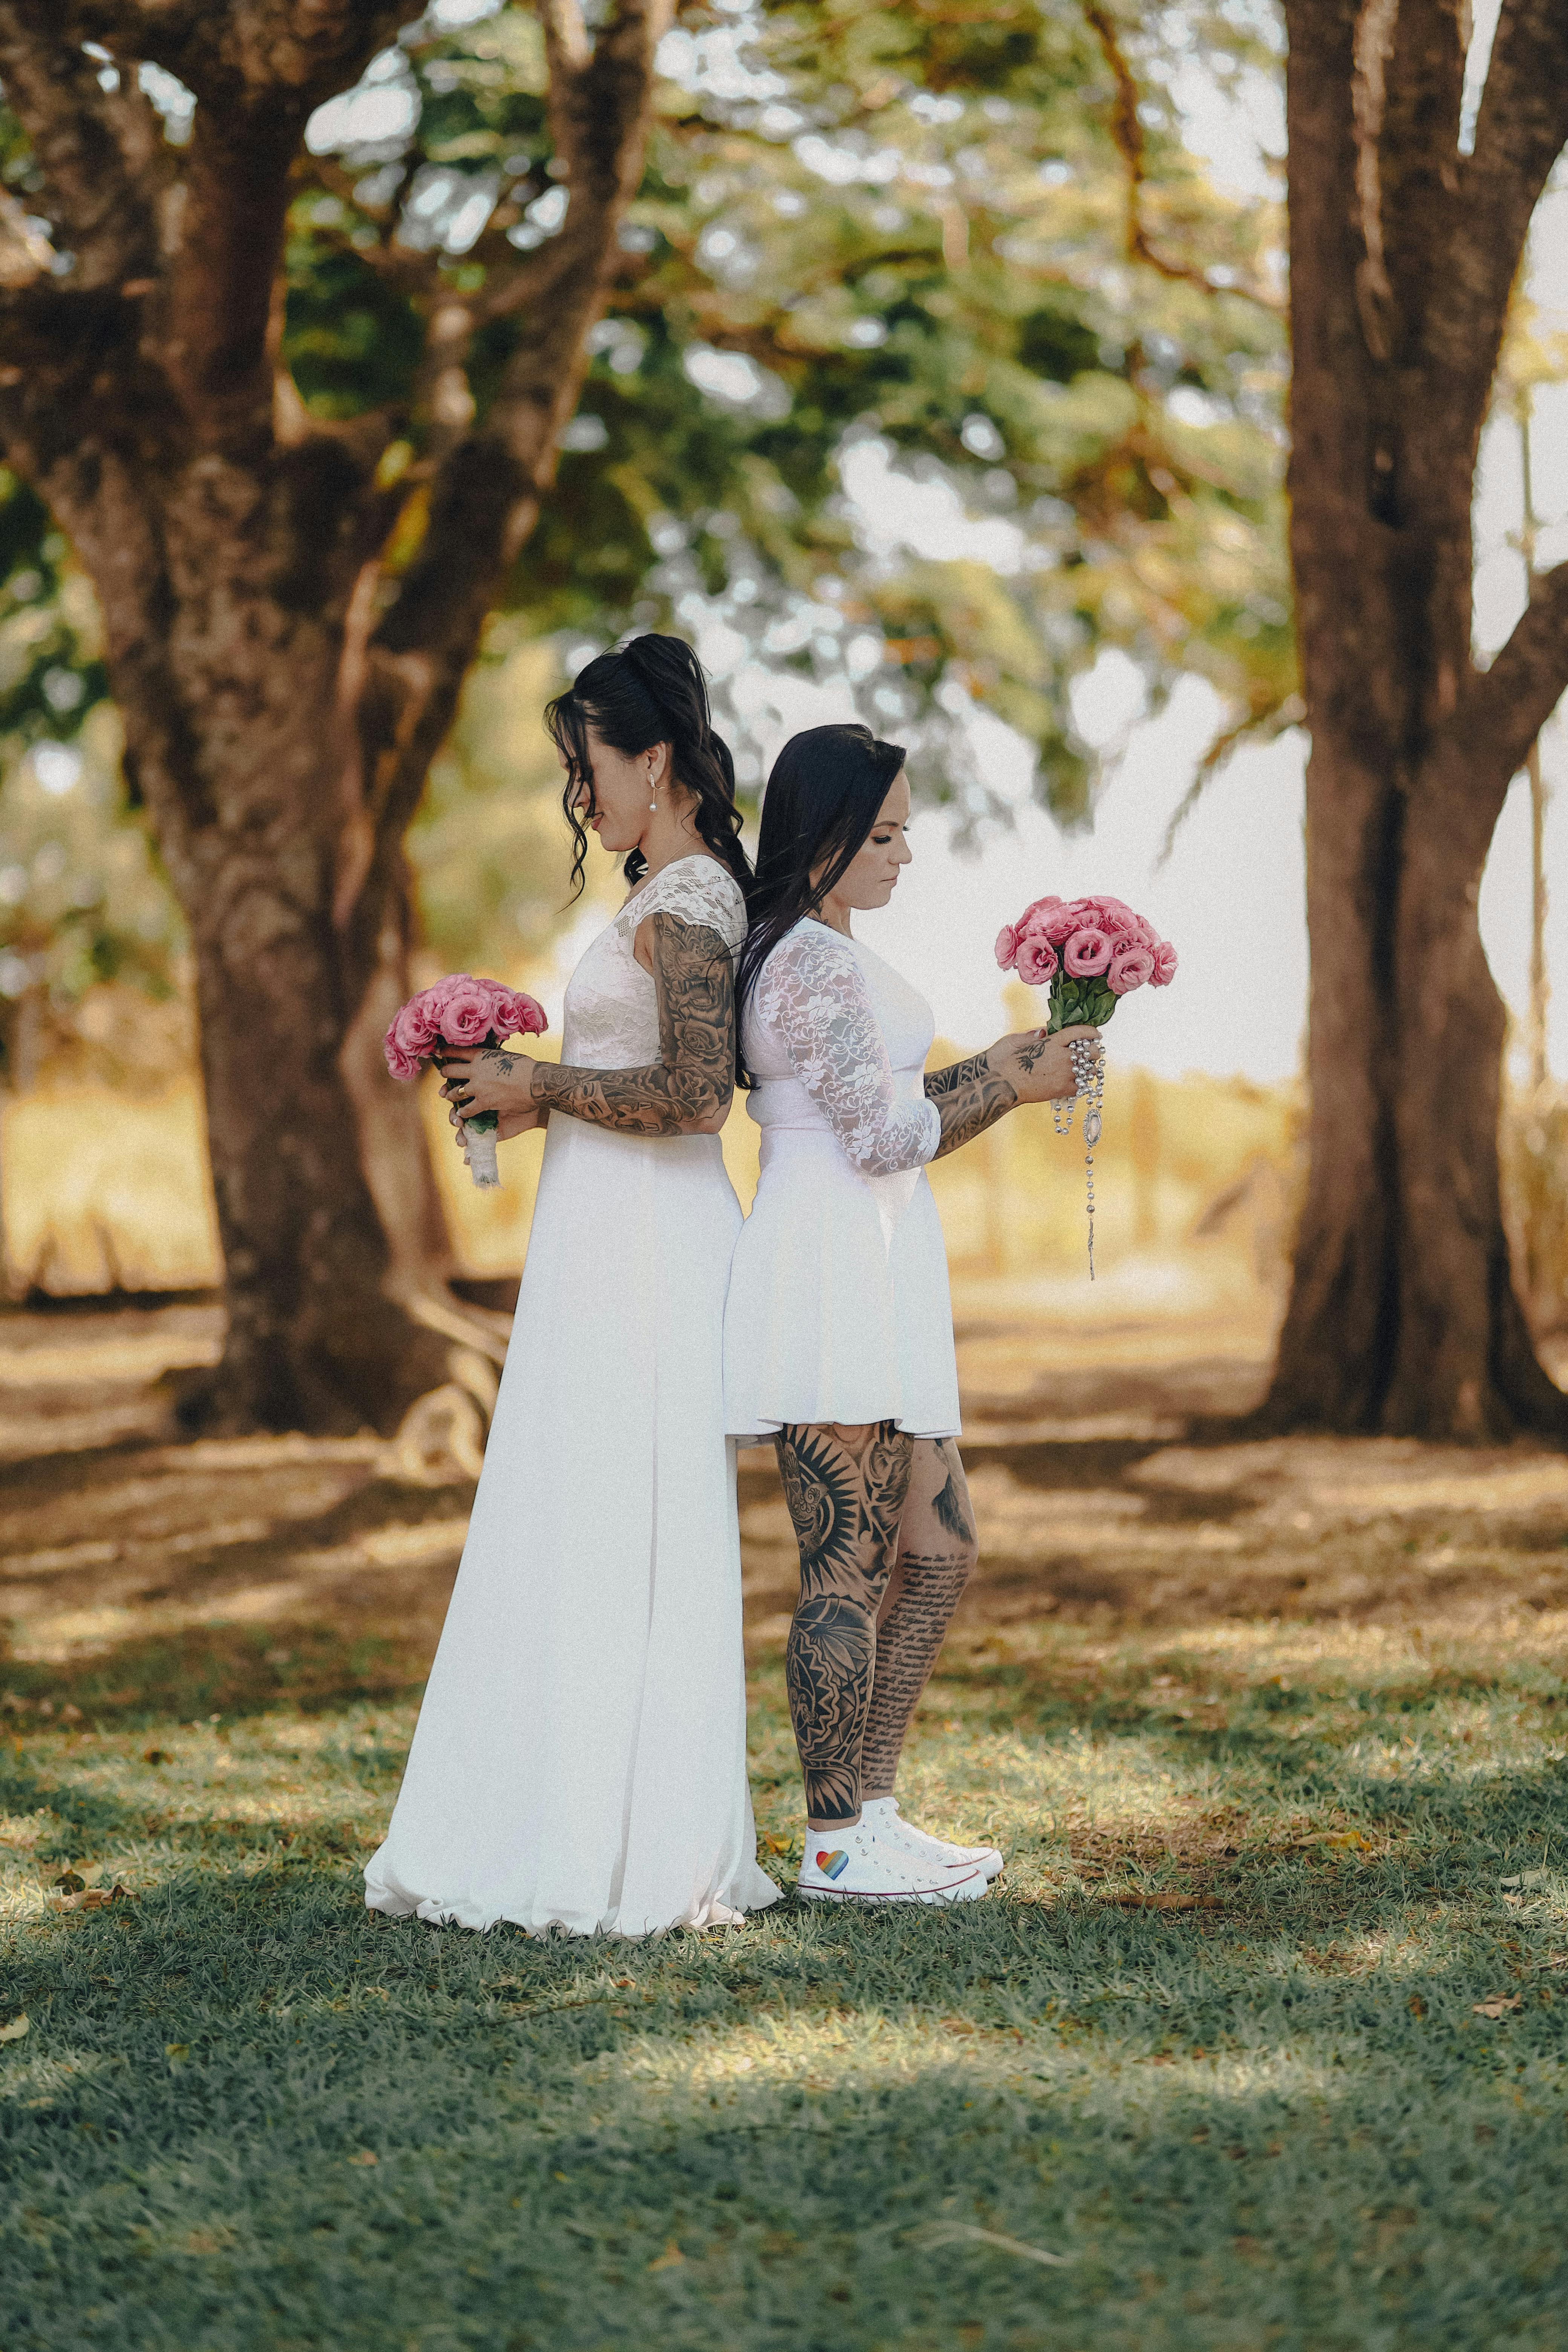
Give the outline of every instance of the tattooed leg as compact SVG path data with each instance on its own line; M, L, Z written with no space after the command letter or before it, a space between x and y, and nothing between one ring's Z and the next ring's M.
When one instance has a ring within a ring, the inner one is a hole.
M899 1760L910 1719L931 1675L954 1612L978 1557L973 1513L956 1441L916 1441L908 1496L900 1531L897 1560L879 1610L873 1690L861 1748L862 1797L869 1801L893 1794Z
M786 1645L786 1680L793 1724L802 1764L808 1824L820 1831L854 1823L859 1817L862 1738L875 1676L878 1608L891 1570L908 1493L913 1442L888 1422L861 1426L790 1425L779 1431L774 1444L801 1559L800 1597Z

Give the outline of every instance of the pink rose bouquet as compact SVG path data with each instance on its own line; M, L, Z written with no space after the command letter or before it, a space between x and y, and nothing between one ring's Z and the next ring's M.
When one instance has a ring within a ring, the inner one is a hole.
M439 1063L443 1046L470 1051L480 1046L498 1047L510 1035L543 1034L548 1025L547 1016L533 997L489 980L458 973L418 993L401 1008L385 1034L384 1048L388 1068L395 1079L416 1080L432 1061ZM498 1114L488 1110L463 1123L469 1146L469 1164L475 1185L490 1188L499 1182L495 1138Z
M1050 984L1048 1032L1081 1023L1101 1025L1111 1017L1121 998L1144 984L1165 986L1173 977L1178 964L1175 949L1159 938L1148 921L1114 896L1091 896L1069 901L1051 895L1033 902L1014 923L1004 926L995 944L996 962L1030 986Z

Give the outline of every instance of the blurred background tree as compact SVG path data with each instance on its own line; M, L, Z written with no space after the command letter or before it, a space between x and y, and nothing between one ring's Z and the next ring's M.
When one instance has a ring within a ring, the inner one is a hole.
M1152 20L1048 5L984 22L955 7L861 7L685 10L658 51L662 78L641 182L604 256L605 289L584 310L584 379L532 465L532 532L483 590L494 628L583 650L650 624L747 649L745 706L725 709L748 784L760 781L768 665L850 685L867 717L911 741L916 784L974 824L996 808L971 753L967 717L987 705L1035 744L1040 793L1065 817L1088 812L1094 770L1071 725L1070 688L1109 645L1138 662L1156 699L1184 669L1213 679L1228 712L1216 747L1297 716L1279 495L1283 346L1275 207L1220 194L1183 144L1173 82L1196 55L1221 76L1270 63L1266 36L1220 12L1173 9ZM405 635L427 626L433 563L451 560L453 483L481 514L506 504L505 411L580 197L551 118L550 14L446 0L384 45L400 11L363 10L363 69L291 132L270 471L360 535L329 624L342 656L368 624L393 708L407 691ZM170 69L174 21L105 4L65 12L0 8L0 63L14 106L4 128L8 332L25 341L59 288L82 298L87 231L51 182L48 127L28 75L38 42L65 43L79 128L110 111L120 152L134 130L154 178L230 168L200 153L204 106ZM435 702L408 733L371 832L360 807L329 847L361 891L337 960L348 1070L389 1262L438 1276L444 1247L414 1119L375 1073L375 1035L404 980L410 908L400 845L437 735ZM35 633L0 713L15 744L39 731L68 744L108 690L79 572L69 589L57 512L20 488L7 553ZM497 801L495 778L465 773L459 737L417 836L433 940L481 939L451 919L465 897L516 910L555 902L544 834L502 827L465 880L453 794ZM320 1312L267 1339L294 1368L281 1383L230 1378L230 1415L330 1416L333 1385L383 1418L401 1394L378 1383L375 1349L326 1378ZM973 524L975 560L941 562L900 531L900 475L935 490ZM451 691L479 638L477 610L467 654L448 627L439 663ZM216 981L203 994L212 1100L211 1036L232 1018ZM220 729L205 758L215 781L237 752ZM117 299L155 307L164 294L131 277ZM113 342L110 367L133 373L135 337ZM222 1202L226 1108L212 1106ZM166 850L172 820L148 792ZM514 846L530 871L503 877Z
M1311 945L1310 1176L1269 1410L1277 1422L1474 1441L1525 1431L1568 1436L1568 1401L1538 1359L1505 1231L1498 1150L1504 1011L1480 941L1478 906L1481 874L1508 791L1568 683L1568 562L1531 575L1523 613L1489 662L1476 657L1473 520L1478 458L1489 414L1515 405L1523 354L1500 365L1533 218L1568 137L1568 16L1556 0L1507 0L1485 25L1458 0L1403 0L1393 9L1339 0L1287 0L1292 341L1291 550L1311 751L1307 778L1308 917Z

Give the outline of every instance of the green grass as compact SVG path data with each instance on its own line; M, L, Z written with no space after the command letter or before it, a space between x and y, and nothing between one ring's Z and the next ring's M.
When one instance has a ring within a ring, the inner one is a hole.
M401 1696L265 1706L200 1726L144 1714L138 1728L26 1724L0 1745L0 2021L25 2011L29 2032L0 2048L0 2346L19 2352L103 2342L174 2351L701 2349L1007 2347L1010 2350L1562 2347L1568 2338L1568 1726L1560 1617L1420 1645L1378 1628L1213 1626L1173 1640L1026 1627L956 1643L922 1714L905 1782L911 1811L998 1837L1011 1855L1002 1894L960 1910L864 1916L780 1906L742 1930L647 1945L544 1943L369 1919L356 1870L385 1820L413 1712ZM768 1860L787 1873L796 1794L775 1664L757 1682L753 1764ZM68 1916L47 1907L65 1865L136 1898Z

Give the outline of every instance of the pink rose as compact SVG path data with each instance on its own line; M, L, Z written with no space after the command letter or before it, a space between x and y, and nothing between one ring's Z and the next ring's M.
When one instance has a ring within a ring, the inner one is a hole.
M445 992L440 1006L440 1034L447 1043L459 1046L479 1045L494 1025L494 992L489 983L459 974L444 984Z
M1019 945L1019 935L1014 925L1005 924L998 935L995 944L995 961L1000 969L1006 970L1013 966Z
M1075 910L1058 896L1047 896L1031 904L1020 918L1016 928L1020 938L1036 937L1047 940L1054 946L1059 946L1076 927Z
M1022 940L1018 946L1016 968L1018 977L1027 985L1040 985L1053 978L1059 967L1057 951L1047 940L1037 935Z
M1112 955L1108 974L1109 986L1116 995L1122 995L1147 983L1152 979L1155 966L1153 952L1140 940L1135 939L1125 940L1118 946Z
M386 1033L384 1042L385 1059L391 1076L401 1081L411 1081L419 1076L423 1063L402 1045L397 1036L397 1025L395 1021Z
M1103 928L1089 923L1073 931L1065 943L1062 958L1068 972L1074 977L1092 977L1103 973L1110 964L1113 950L1113 940Z
M1153 970L1152 975L1152 985L1163 987L1168 985L1174 977L1178 965L1177 952L1169 941L1157 940L1152 950Z
M401 1009L395 1021L394 1028L400 1043L405 1050L416 1055L427 1054L439 1036L438 1011L430 1004L427 995L423 994L412 1000Z
M1112 896L1104 895L1092 898L1083 902L1086 920L1109 932L1114 937L1139 940L1147 945L1152 946L1154 934L1145 920L1121 900Z
M496 1010L496 1024L498 1034L504 1036L519 1034L542 1034L548 1028L548 1019L542 1006L530 995L523 992L504 990L498 992Z

